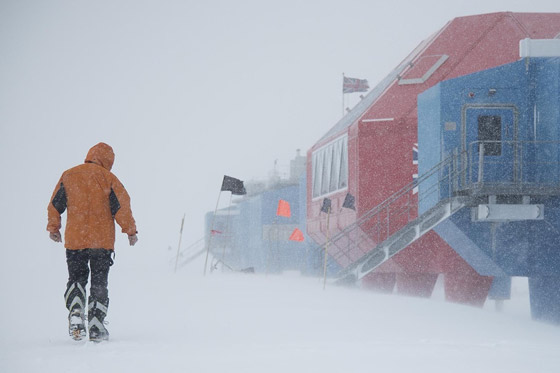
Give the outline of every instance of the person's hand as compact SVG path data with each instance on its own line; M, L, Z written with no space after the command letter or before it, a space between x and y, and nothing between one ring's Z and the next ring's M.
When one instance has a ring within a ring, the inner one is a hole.
M128 235L128 238L130 246L133 246L137 243L138 239L137 235L135 234L133 235Z
M62 240L60 232L50 232L49 236L51 240L53 240L55 242L62 242Z

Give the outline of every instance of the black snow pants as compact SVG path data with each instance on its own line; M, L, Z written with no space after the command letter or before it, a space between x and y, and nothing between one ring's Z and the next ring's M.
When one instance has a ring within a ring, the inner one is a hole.
M92 249L70 250L66 249L66 254L69 277L65 294L66 306L70 312L78 308L82 313L85 309L86 297L86 287L91 269L91 281L89 303L90 308L98 303L102 304L105 309L105 315L109 303L108 292L108 274L113 261L111 257L113 252L112 250L100 249Z

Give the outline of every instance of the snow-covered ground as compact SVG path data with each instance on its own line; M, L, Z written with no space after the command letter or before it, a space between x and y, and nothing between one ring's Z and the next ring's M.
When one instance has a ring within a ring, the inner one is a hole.
M417 299L330 286L324 292L321 279L302 277L294 273L273 276L215 272L202 276L203 262L194 263L173 274L172 267L149 258L147 250L128 248L119 251L110 276L110 341L106 343L74 342L66 335L66 314L62 297L66 277L63 250L44 249L42 264L26 275L18 271L12 284L2 283L0 351L0 372L39 372L43 373L86 372L411 372L560 372L560 327L530 321L526 281L515 279L512 301L506 302L503 313L496 313L491 303L482 309L445 303L439 284L432 299Z

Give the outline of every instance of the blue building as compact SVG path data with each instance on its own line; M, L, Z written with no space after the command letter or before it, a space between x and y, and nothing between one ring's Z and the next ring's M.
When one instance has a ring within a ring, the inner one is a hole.
M516 62L441 82L418 96L419 175L431 173L437 189L428 190L429 183L420 184L420 213L433 209L445 201L457 201L465 205L436 227L435 231L481 275L494 277L493 292L496 297L507 297L510 276L525 276L529 278L530 299L533 318L560 324L560 40L521 40L521 59Z
M298 271L305 274L317 274L322 268L322 253L306 234L306 191L305 156L298 155L291 162L289 178L283 179L274 175L268 182L246 182L248 194L235 200L231 207L217 211L216 216L210 211L206 216L206 241L210 240L210 250L215 262L223 261L224 265L236 270L252 268L255 272L266 273L277 273L285 271ZM290 217L277 216L277 210L280 199L289 203L290 209ZM296 228L304 234L304 241L294 241L289 239Z

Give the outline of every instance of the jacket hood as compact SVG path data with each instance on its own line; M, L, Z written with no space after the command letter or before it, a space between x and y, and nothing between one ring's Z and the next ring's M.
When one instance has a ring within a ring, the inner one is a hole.
M87 163L94 163L99 165L110 171L114 162L115 156L112 147L107 144L101 142L92 147L88 152L85 161Z

